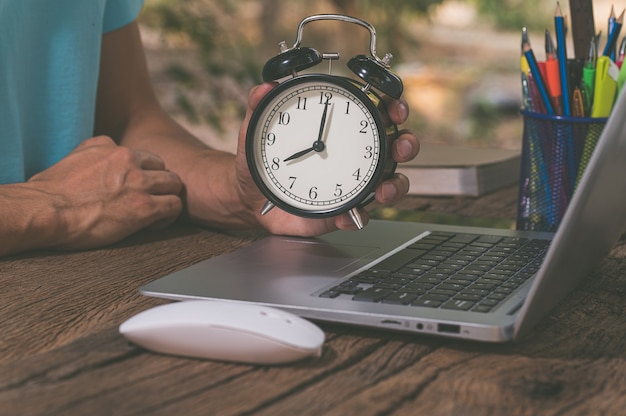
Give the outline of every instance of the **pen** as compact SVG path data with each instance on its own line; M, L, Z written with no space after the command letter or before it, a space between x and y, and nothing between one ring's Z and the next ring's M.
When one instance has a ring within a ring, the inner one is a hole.
M611 8L608 20L607 21L607 36L611 35L610 34L614 29L616 18L614 7L614 4L611 4Z
M595 36L593 40L595 44L595 48L597 52L599 49L600 42L602 37L602 31L599 31Z
M572 96L572 115L575 117L584 117L585 115L582 96L581 91L579 87L575 87Z
M622 39L621 43L619 48L618 55L616 62L617 66L621 69L626 53L626 37L625 35Z
M597 53L596 44L593 40L590 42L587 59L583 68L581 91L583 100L584 111L586 115L590 114L592 106L595 80L596 65Z
M626 82L626 65L622 65L619 72L618 77L618 94L621 93L623 86Z
M540 93L536 83L532 72L529 72L526 78L527 82L529 96L528 98L528 102L531 107L532 111L543 114L547 113Z
M559 1L557 3L554 20L556 29L558 61L559 65L559 71L561 88L562 100L563 115L570 116L571 114L569 102L569 96L570 98L567 71L567 52L565 38L565 33L564 18L563 18Z
M524 42L528 40L527 28L523 26L522 30L520 64L522 89L523 107L524 108L530 111L537 111L534 107L533 102L530 91L529 81L528 77L530 72L530 68L527 60L523 52L523 48Z
M549 96L538 65L535 56L531 47L528 38L523 42L522 49L525 57L526 57L530 70L530 74L532 74L532 78L540 94L542 102L546 110L547 114L554 115L555 113Z
M615 51L617 40L621 31L623 20L624 15L624 11L622 11L621 15L615 20L612 26L612 30L609 32L603 55L610 57L613 61L615 57Z
M550 34L549 30L546 29L545 34L545 48L546 52L545 71L545 79L548 91L551 98L553 107L556 115L560 115L563 114L561 103L562 92L559 71L559 63L556 56L555 47Z

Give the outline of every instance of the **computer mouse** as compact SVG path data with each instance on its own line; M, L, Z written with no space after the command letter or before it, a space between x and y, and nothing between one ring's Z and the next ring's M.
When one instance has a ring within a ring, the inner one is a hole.
M167 354L215 360L257 364L278 364L287 363L313 356L321 356L325 335L323 331L313 323L291 313L271 307L228 301L190 300L161 305L144 311L130 318L120 325L119 330L122 335L135 344L152 351Z

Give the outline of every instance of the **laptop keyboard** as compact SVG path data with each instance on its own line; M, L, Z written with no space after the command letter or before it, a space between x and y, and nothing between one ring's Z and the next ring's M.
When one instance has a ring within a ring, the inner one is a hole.
M320 297L333 298L350 296L353 301L376 302L401 305L448 309L485 313L494 309L514 291L537 272L551 241L511 237L443 232L432 232L431 234L364 271L322 293Z

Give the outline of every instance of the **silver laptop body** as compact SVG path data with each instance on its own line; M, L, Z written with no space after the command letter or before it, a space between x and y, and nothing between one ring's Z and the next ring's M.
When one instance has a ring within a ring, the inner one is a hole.
M282 308L309 319L484 341L500 342L518 339L523 336L587 276L593 271L618 239L626 225L626 94L619 98L563 220L556 234L404 222L372 221L363 230L356 232L337 231L315 239L274 236L263 238L242 249L210 259L164 277L140 288L142 294L176 300L209 299L255 303ZM552 240L544 260L535 276L527 281L492 311L483 313L371 302L360 302L343 295L336 298L319 297L328 289L385 259L434 232L438 231L508 236Z

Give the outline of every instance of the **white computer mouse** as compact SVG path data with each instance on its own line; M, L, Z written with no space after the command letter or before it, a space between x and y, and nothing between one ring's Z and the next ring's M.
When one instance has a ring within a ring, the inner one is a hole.
M161 305L142 312L125 321L119 328L120 333L132 342L151 351L168 354L216 360L260 364L278 364L291 362L312 356L321 356L325 335L323 331L313 323L288 312L274 308L249 304L224 301L190 300Z

